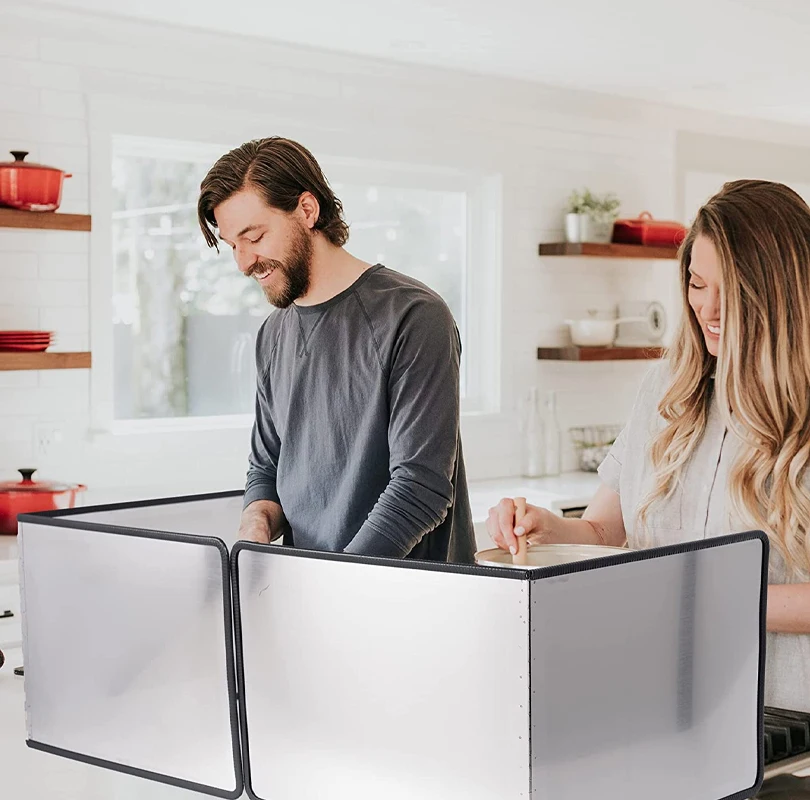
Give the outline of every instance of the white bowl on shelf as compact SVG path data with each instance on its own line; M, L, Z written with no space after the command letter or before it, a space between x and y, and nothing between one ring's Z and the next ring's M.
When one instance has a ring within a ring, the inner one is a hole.
M608 347L612 345L616 338L618 324L629 322L647 322L647 317L626 317L615 319L599 319L593 318L565 321L569 328L572 341L575 346L584 347Z
M578 320L565 320L569 327L572 341L575 346L586 347L592 347L611 346L616 336L616 328L617 320L586 319Z

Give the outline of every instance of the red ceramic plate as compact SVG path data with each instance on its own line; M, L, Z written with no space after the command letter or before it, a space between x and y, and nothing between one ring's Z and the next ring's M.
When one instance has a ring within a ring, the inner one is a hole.
M0 336L5 335L20 335L27 336L36 335L34 336L43 335L51 335L53 332L44 331L40 330L0 330Z
M5 352L45 352L51 344L47 343L29 344L10 344L0 343L0 351Z

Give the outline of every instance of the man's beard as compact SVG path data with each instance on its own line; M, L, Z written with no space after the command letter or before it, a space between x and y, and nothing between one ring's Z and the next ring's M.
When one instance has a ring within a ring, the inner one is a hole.
M261 285L266 297L271 304L281 309L289 307L293 302L306 294L309 288L313 246L311 234L301 225L291 242L288 253L284 261L272 260L260 260L246 273L248 277L256 277L270 270L278 270L283 280L281 286Z

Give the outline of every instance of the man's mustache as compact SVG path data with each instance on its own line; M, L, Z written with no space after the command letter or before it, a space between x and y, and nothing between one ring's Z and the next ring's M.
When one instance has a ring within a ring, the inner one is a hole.
M282 262L275 260L269 260L265 261L259 261L250 268L246 274L249 277L255 277L256 274L260 274L273 269L283 268Z

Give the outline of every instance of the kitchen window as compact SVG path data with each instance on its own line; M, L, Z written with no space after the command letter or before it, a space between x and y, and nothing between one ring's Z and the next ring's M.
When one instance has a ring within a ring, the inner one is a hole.
M252 415L255 383L254 345L256 333L268 313L273 313L258 285L238 272L228 247L219 253L206 247L197 224L196 201L199 185L209 167L228 147L182 147L176 142L115 137L112 152L112 223L113 283L112 288L113 426L175 427L245 421ZM445 299L457 320L463 341L462 400L464 411L489 411L496 402L497 316L486 311L497 292L497 236L499 191L493 179L449 170L318 158L343 205L351 232L347 249L369 263L380 262L425 282Z

